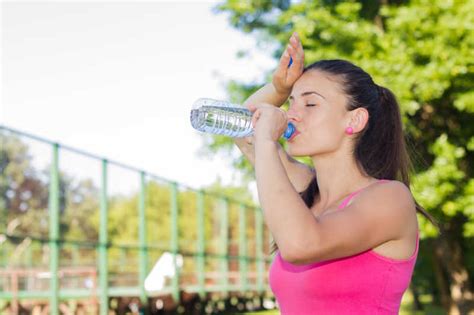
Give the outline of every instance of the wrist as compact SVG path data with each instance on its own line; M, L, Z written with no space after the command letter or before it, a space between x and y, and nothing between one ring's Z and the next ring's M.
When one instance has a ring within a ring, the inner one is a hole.
M289 96L291 92L291 88L286 88L280 87L272 82L271 83L270 82L271 86L272 87L275 94L280 98L286 100Z
M256 147L268 149L273 148L278 148L277 144L279 144L277 140L275 140L270 137L255 137L254 142L254 146Z

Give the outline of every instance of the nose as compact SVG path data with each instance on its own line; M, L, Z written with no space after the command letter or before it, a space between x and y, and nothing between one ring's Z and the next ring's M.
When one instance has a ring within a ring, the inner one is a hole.
M301 120L301 115L296 111L294 107L290 107L288 111L287 110L287 115L288 119L296 122L300 122Z

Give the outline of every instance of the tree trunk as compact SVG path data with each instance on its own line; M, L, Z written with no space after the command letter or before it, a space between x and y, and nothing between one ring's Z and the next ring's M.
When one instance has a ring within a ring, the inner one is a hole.
M450 315L465 314L474 314L474 296L470 284L469 274L464 262L463 251L463 237L462 233L464 224L466 221L466 217L462 215L457 215L441 227L442 232L436 243L435 254L439 259L441 266L442 272L448 276L449 293L449 301L443 301L448 298L444 295L443 289L441 292L443 305Z
M418 290L416 286L411 284L410 287L413 297L413 310L416 311L421 311L423 310L423 306L419 298L419 294Z
M442 259L441 260L442 251L437 244L439 242L432 242L435 246L432 257L432 260L435 277L437 283L437 287L439 291L441 305L445 310L449 310L451 307L451 300L448 281L445 275L443 268Z

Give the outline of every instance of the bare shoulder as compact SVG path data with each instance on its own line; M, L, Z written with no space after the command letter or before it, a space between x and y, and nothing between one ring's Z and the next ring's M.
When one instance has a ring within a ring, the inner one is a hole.
M390 222L384 226L386 227L390 226L394 229L392 230L394 238L402 238L407 235L412 234L416 231L417 224L416 215L416 204L410 189L402 182L394 180L375 183L366 188L354 198L353 202L355 206L379 218L381 222Z
M409 188L403 183L399 181L393 180L389 180L391 181L386 181L374 183L365 189L358 195L354 199L354 203L355 201L368 203L369 202L377 206L382 206L380 205L388 206L392 205L398 208L400 205L405 206L409 208L415 209L415 203L411 192Z
M415 202L412 194L409 188L402 182L394 180L390 181L384 182L378 184L374 186L374 192L377 196L376 201L380 202L389 201L393 201L394 205L398 204L397 208L403 208L409 212L416 211Z
M412 256L416 243L417 221L415 204L410 191L403 183L395 181L386 181L371 184L358 192L343 209L328 212L316 217L316 224L313 230L309 229L297 252L293 254L294 260L302 263L314 261L320 261L350 256L370 249L379 254L396 259L404 259Z

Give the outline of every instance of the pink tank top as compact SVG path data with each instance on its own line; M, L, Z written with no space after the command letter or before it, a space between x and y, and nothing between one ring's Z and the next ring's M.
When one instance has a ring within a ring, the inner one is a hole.
M411 257L403 260L388 258L377 253L371 249L355 255L347 257L302 265L295 265L284 261L278 251L274 258L269 270L269 282L280 309L282 315L303 315L307 314L330 315L359 314L357 315L398 314L402 297L409 285L418 253L419 237L417 232L416 250ZM353 197L362 190L350 194L340 205L339 209L344 208Z

